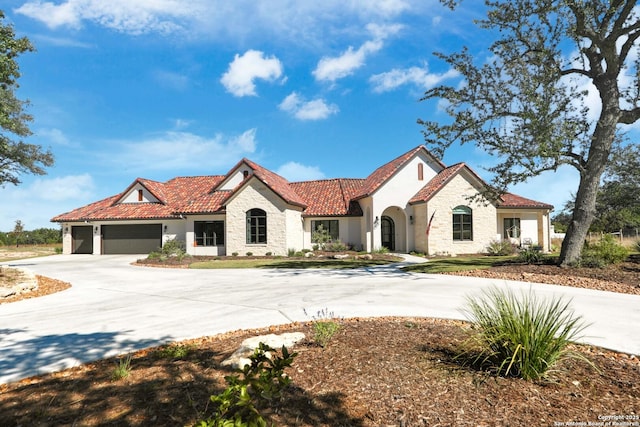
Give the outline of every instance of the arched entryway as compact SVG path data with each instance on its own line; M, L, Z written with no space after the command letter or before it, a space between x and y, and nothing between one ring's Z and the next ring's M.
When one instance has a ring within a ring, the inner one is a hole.
M381 221L381 246L386 248L390 251L396 251L395 234L395 223L393 219L388 216L382 216Z

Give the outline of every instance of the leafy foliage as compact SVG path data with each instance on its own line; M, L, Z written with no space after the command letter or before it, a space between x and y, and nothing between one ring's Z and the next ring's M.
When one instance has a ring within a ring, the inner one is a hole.
M156 251L150 253L148 257L151 259L157 259L164 260L171 257L176 257L180 262L187 254L184 242L180 240L174 239L168 239L163 245L163 246Z
M276 354L276 350L261 342L250 359L251 363L246 365L239 371L240 375L232 375L225 377L228 387L220 394L211 396L211 400L216 406L216 410L212 418L199 422L198 427L267 427L267 422L259 411L274 400L280 398L282 392L290 383L290 379L283 371L290 366L298 353L290 353L284 345L281 349L281 356Z
M124 358L119 360L112 372L112 380L116 381L124 379L128 377L132 369L131 364L131 355Z
M490 369L498 375L515 376L528 380L535 380L544 378L557 362L566 357L578 356L567 349L568 344L576 340L585 327L580 317L574 316L567 303L559 299L548 301L541 300L531 291L518 297L510 290L504 291L493 287L478 299L468 298L466 312L468 318L474 325L473 334L468 344L470 349L460 357L470 360L473 363Z
M54 157L50 150L44 151L37 145L24 143L20 138L32 135L27 123L32 121L32 117L24 112L27 102L16 99L15 92L18 87L17 81L20 75L17 57L23 53L33 51L34 47L26 37L16 38L13 27L3 23L5 15L0 9L0 152L0 185L8 182L16 185L20 183L19 175L26 173L41 175L45 174L44 168L53 165Z
M541 262L545 258L540 248L534 247L530 247L524 249L520 251L517 257L517 261L529 264L536 264Z
M513 255L516 251L516 246L507 240L494 240L487 246L486 251L488 255L493 256L502 256Z
M451 118L450 124L419 119L427 143L439 156L454 143L473 144L493 155L498 161L489 169L494 177L492 188L486 190L487 196L494 197L509 186L567 164L580 172L580 182L576 194L575 205L560 255L560 263L565 265L579 258L584 239L595 216L597 191L612 148L621 136L617 125L635 123L640 117L640 79L637 42L640 37L640 23L635 0L578 2L567 0L497 0L487 2L488 9L486 18L477 22L480 27L498 35L491 45L483 63L467 49L451 54L436 54L464 79L464 84L441 85L427 91L423 100L444 99L445 111ZM585 83L592 83L602 102L592 113L600 115L595 121L589 116L591 105ZM441 0L451 8L460 2L455 0Z
M316 344L324 348L328 345L337 332L341 329L341 325L336 321L334 312L327 309L322 309L314 316L312 316L313 326L313 338ZM304 312L307 314L305 309Z
M616 239L611 235L604 235L602 239L597 243L593 244L586 244L583 250L579 265L588 267L601 268L613 264L617 264L623 261L628 257L629 253L628 249L617 243Z

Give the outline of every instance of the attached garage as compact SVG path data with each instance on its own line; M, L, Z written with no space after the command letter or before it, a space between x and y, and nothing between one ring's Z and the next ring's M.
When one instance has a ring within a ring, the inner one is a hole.
M135 225L102 225L102 254L147 254L156 250L161 247L162 237L162 224L139 224Z
M93 254L93 226L72 226L71 230L72 240L72 254Z

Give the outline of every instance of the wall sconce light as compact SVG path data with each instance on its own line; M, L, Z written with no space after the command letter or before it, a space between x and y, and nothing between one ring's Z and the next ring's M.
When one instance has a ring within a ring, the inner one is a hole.
M412 215L410 215L409 220L410 220L410 224L413 224L414 223L414 219Z
M168 227L165 223L164 228L164 232L166 233L168 229Z
M69 227L67 226L65 226L64 231L64 233L68 233L69 231Z
M379 223L379 218L377 215L374 220L374 227L377 227Z
M95 231L97 234L99 230L99 226L95 226Z

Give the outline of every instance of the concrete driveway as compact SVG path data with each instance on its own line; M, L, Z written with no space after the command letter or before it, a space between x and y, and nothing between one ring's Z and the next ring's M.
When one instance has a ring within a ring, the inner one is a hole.
M460 309L464 304L466 296L475 294L492 285L506 286L527 291L529 287L544 297L561 296L572 299L572 308L590 325L585 332L584 342L628 353L640 354L640 296L626 295L556 286L439 275L409 274L389 266L344 271L334 270L281 270L269 269L205 270L165 269L130 266L136 256L55 255L50 257L13 261L5 264L27 268L38 274L70 282L73 286L69 290L44 297L0 305L0 383L11 382L32 375L58 370L86 362L172 341L217 334L226 331L308 320L303 310L312 315L325 308L341 317L418 316L463 319Z

